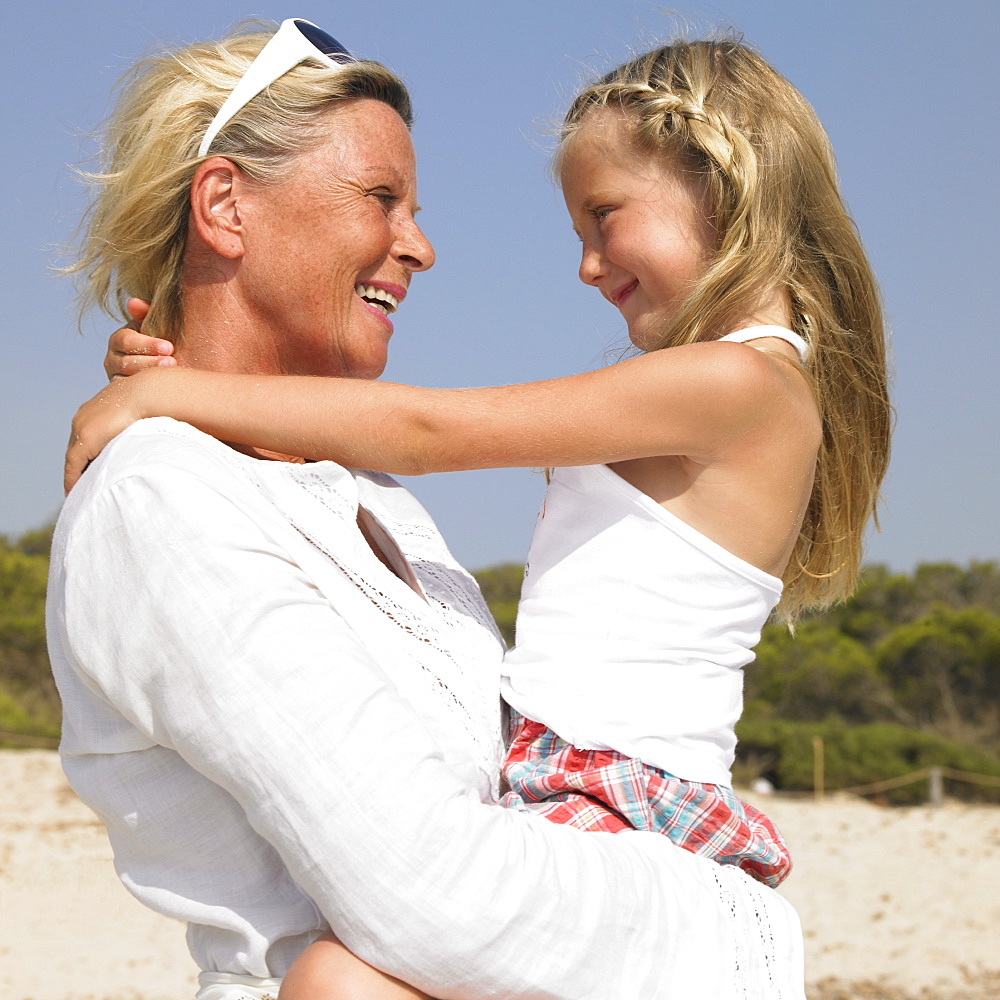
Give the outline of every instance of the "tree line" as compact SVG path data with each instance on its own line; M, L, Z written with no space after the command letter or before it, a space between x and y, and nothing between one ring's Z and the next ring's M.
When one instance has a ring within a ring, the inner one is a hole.
M975 562L964 568L950 563L923 564L910 574L894 573L882 566L867 567L855 597L830 611L805 617L792 632L778 623L765 626L755 662L746 669L745 710L738 729L740 742L734 775L739 783L763 776L781 790L807 790L812 787L814 738L823 739L826 782L830 788L864 785L934 765L1000 778L1000 568L995 562ZM57 738L60 709L45 650L44 601L52 527L47 527L12 540L0 535L0 746L15 744L3 733L29 738ZM475 574L505 639L512 644L523 568L511 563L483 570ZM956 783L947 792L966 798L1000 801L1000 789ZM912 785L886 794L892 802L916 801L925 793Z
M46 655L44 620L45 595L52 531L52 526L26 534L14 542L0 534L0 746L13 744L2 735L49 738L58 737L60 712L58 698Z

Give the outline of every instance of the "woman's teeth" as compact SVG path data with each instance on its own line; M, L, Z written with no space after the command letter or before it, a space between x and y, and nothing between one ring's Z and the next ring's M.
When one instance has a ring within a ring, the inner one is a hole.
M370 285L360 283L355 286L355 293L364 300L382 311L385 316L397 310L398 306L398 299L386 290Z

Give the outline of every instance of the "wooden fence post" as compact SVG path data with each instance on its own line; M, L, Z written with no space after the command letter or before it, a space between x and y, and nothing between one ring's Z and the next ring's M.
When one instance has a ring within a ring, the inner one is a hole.
M812 739L814 759L814 794L816 802L822 802L824 798L824 745L822 737L816 736Z
M928 788L929 804L934 807L939 807L943 805L944 798L943 785L943 775L941 766L931 766L928 770Z

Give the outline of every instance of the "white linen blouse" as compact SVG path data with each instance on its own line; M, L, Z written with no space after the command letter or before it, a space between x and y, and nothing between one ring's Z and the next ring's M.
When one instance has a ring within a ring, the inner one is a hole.
M589 834L495 805L495 779L502 749L497 693L502 646L473 581L455 562L423 508L390 479L322 463L301 466L250 459L183 424L161 418L137 423L111 444L70 495L55 533L48 607L50 655L64 703L63 758L69 781L106 822L123 884L144 904L188 923L188 943L199 967L235 982L276 979L326 924L361 958L443 1000L487 997L642 1000L684 996L802 999L801 932L789 904L739 871L684 852L656 833ZM359 502L372 513L409 561L423 593L417 594L377 560L355 526Z

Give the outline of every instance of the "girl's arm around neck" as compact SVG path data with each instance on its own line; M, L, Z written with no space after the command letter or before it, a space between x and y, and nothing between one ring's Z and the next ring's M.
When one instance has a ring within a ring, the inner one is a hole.
M790 402L789 382L802 378L793 368L742 344L705 343L668 349L585 374L539 382L475 389L430 389L377 381L296 376L231 375L186 369L153 369L114 383L78 412L67 470L81 468L120 430L140 417L168 416L185 421L220 439L313 459L330 459L347 466L408 475L483 468L585 465L662 455L685 455L709 459L768 420L780 419Z

